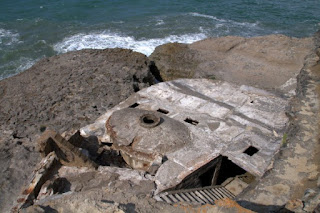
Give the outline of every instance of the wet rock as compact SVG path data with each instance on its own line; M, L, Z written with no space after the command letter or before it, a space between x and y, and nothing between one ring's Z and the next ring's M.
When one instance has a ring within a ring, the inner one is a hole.
M270 35L259 37L247 38L230 36L217 38L209 38L189 45L176 43L166 44L157 47L149 58L153 61L160 72L161 77L166 81L181 78L203 78L225 80L233 83L249 85L268 90L272 89L276 89L284 93L290 92L289 95L293 93L296 85L296 77L303 65L305 56L312 50L313 46L311 38L296 39L281 35Z

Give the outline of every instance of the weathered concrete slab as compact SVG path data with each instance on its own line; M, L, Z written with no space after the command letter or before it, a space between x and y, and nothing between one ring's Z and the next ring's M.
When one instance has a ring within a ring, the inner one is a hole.
M205 165L220 155L226 156L237 165L256 176L261 177L268 168L274 155L280 147L283 132L288 120L285 111L287 100L262 90L246 86L239 86L225 82L202 79L182 79L170 82L160 83L140 91L104 114L93 123L81 129L81 134L86 137L94 135L102 142L113 143L113 147L121 151L130 160L129 165L134 168L148 171L152 165L157 164L155 179L159 192L173 187L194 171ZM257 153L249 154L245 151L251 147ZM137 164L140 160L144 160L142 166ZM141 158L146 154L149 158Z
M50 174L58 162L58 158L54 152L50 152L46 157L41 160L41 161L37 166L37 167L33 172L30 179L29 184L23 190L23 191L16 201L18 203L10 210L13 212L19 212L20 209L25 208L33 204L34 200L38 195L42 185L48 178Z
M88 167L97 168L98 166L95 162L91 161L88 156L87 156L80 151L78 147L76 147L56 132L52 130L46 130L37 141L38 145L38 148L43 157L44 157L48 154L54 151L59 159L60 163L64 165L73 166Z

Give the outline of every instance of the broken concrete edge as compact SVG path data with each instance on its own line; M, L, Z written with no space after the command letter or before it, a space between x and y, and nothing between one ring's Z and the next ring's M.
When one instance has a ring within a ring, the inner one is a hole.
M99 166L98 170L97 171L101 173L114 173L119 175L119 180L129 180L138 185L139 185L141 181L144 181L149 180L154 181L152 176L145 173L146 172L131 169L123 168L112 167L104 166Z
M42 185L48 180L54 169L54 167L58 166L59 163L58 158L55 153L56 152L50 152L46 157L42 159L40 163L38 164L36 169L33 172L30 179L29 184L26 188L22 190L21 196L19 196L17 200L17 204L12 208L12 212L17 212L21 209L33 205L34 199L36 199L40 190Z
M55 172L53 171L62 165L81 167L85 167L97 169L98 165L94 162L90 160L88 156L84 155L79 149L66 140L59 134L52 130L46 130L39 138L37 142L39 152L40 152L43 158L32 173L28 186L22 191L21 196L17 198L17 203L12 209L13 212L17 212L21 209L26 208L34 203L37 198L42 186L50 177Z
M74 166L80 166L98 168L98 166L96 163L89 159L89 157L84 154L80 151L78 147L76 147L56 132L52 130L46 130L40 137L37 142L38 146L38 148L42 156L46 156L48 152L50 152L55 151L61 164L65 165Z

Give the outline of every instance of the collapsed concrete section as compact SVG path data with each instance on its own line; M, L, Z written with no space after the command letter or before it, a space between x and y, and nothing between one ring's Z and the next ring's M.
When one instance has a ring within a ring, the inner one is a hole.
M154 176L154 180L157 186L156 194L164 191L218 185L226 186L235 195L240 193L239 188L243 189L256 177L261 177L270 167L274 155L280 148L283 133L288 119L285 113L285 109L287 105L287 100L262 90L246 86L239 86L225 82L202 79L183 79L158 84L142 90L131 96L126 100L104 114L92 124L82 128L80 132L83 137L96 137L100 143L110 145L111 149L119 151L125 161L131 168L145 171Z
M188 80L184 79L158 84L140 91L107 112L91 124L77 131L66 132L62 135L47 129L38 140L38 147L43 159L32 175L29 183L18 198L12 210L17 211L27 208L33 209L38 205L43 206L58 205L64 197L73 196L77 193L83 193L74 202L82 202L82 196L98 191L102 185L104 190L118 189L121 184L128 184L133 190L129 197L142 193L154 201L164 201L169 204L185 202L192 205L214 204L220 199L233 199L242 192L245 188L271 168L273 156L280 148L283 133L288 119L285 113L287 103L285 99L259 89L246 86L239 86L225 82L200 79ZM115 198L113 193L104 196L127 203L129 198L122 199L129 190L126 186ZM100 198L101 203L106 199Z

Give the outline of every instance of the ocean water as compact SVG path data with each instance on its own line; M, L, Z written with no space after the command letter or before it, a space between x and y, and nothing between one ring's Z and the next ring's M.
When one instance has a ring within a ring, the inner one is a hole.
M150 55L156 46L169 42L191 43L209 37L232 35L250 37L271 34L282 34L294 37L305 37L312 36L320 27L320 0L211 0L179 0L173 1L161 0L19 0L0 0L0 80L20 72L30 67L38 60L45 57L85 48L98 48L98 49L119 47L124 48L129 48L147 55Z

